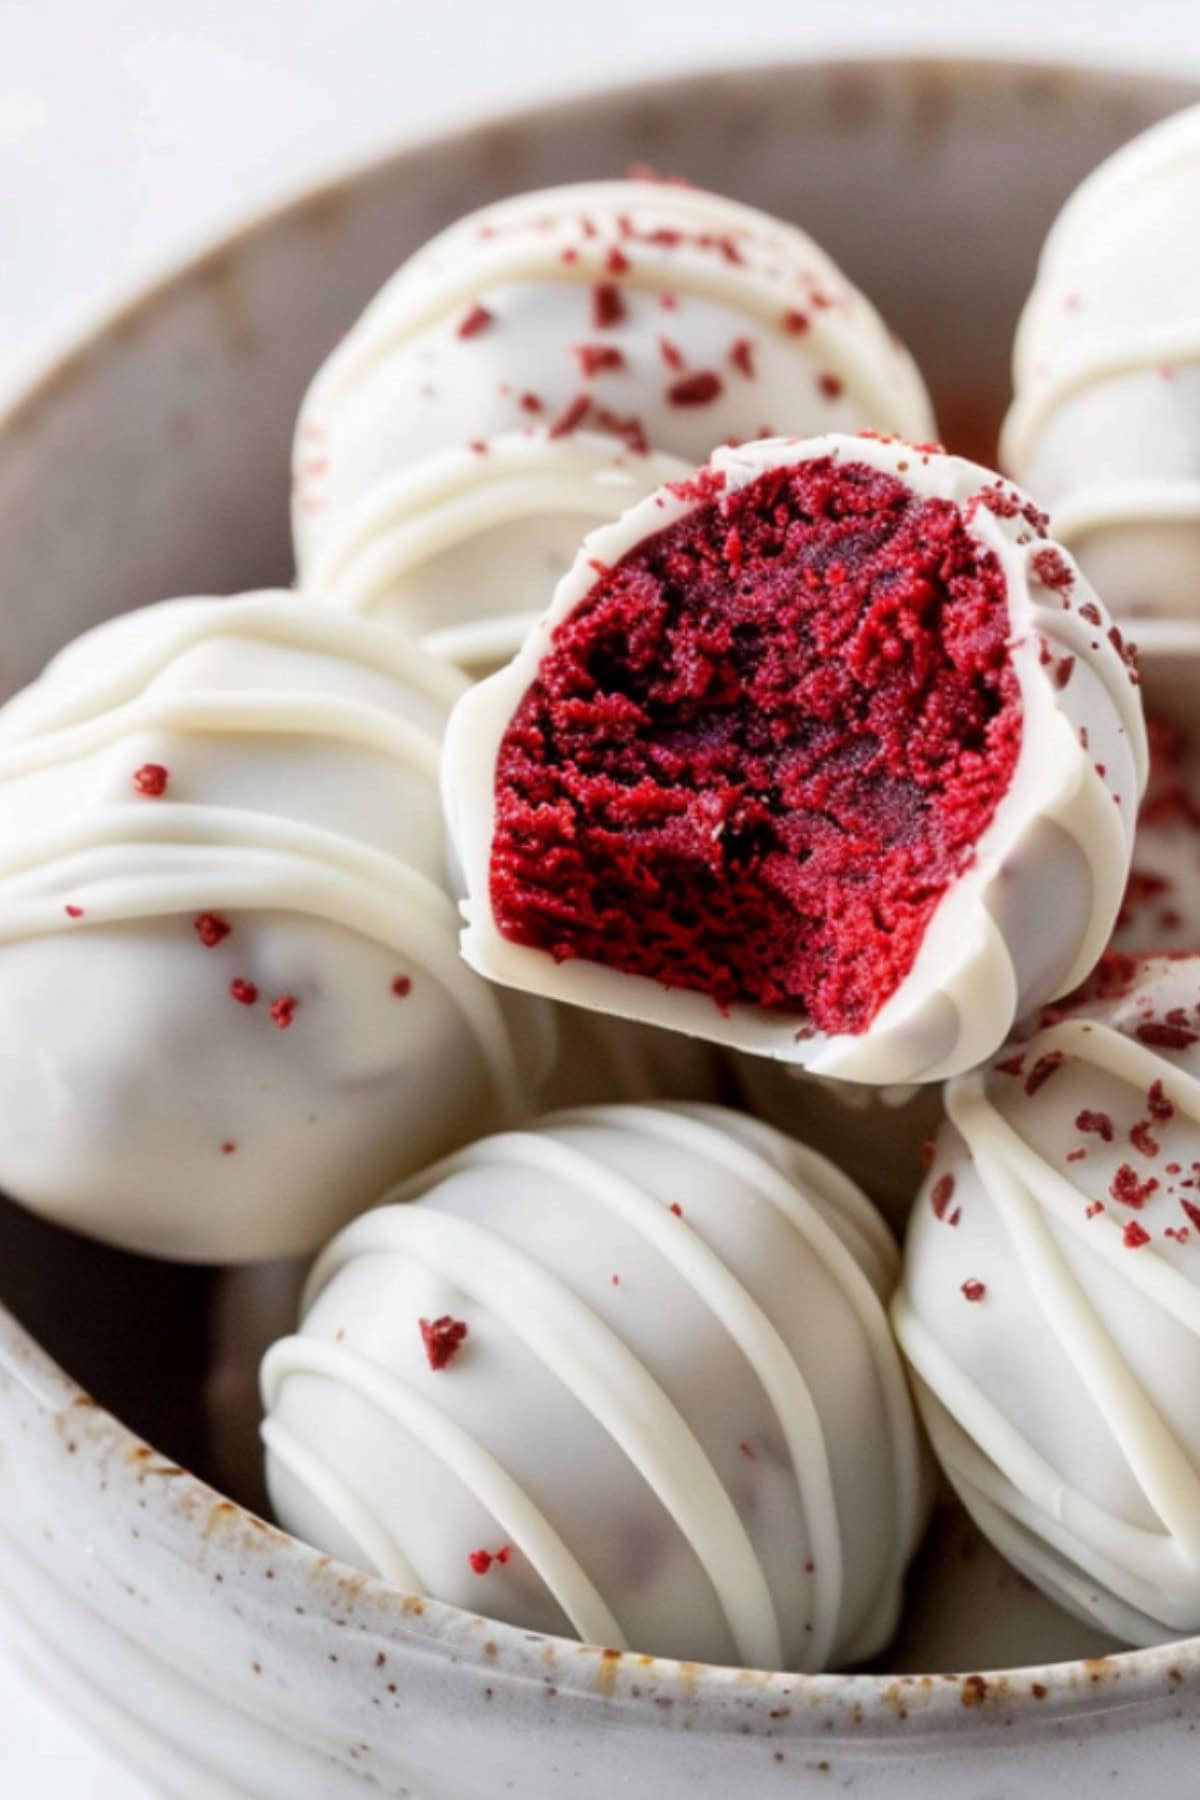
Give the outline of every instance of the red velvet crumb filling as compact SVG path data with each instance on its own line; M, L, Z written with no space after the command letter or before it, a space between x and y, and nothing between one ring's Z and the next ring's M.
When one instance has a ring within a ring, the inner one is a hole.
M1021 742L1020 693L1006 650L1009 627L1005 582L997 558L970 536L954 503L917 497L898 479L864 466L822 460L768 472L737 492L713 496L601 574L585 599L563 623L503 738L496 767L497 821L491 860L491 901L498 928L508 940L710 995L722 1008L739 1001L798 1017L826 1033L861 1032L909 972L938 899L967 866L1011 779Z

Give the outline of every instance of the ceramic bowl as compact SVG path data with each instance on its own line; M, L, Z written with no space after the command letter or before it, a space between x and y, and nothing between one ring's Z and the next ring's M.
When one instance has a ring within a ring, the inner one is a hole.
M253 1500L253 1474L205 1430L217 1394L230 1416L251 1410L217 1323L232 1312L220 1272L162 1268L73 1240L0 1204L0 1470L0 1624L62 1697L166 1795L336 1800L373 1792L422 1800L609 1800L615 1792L667 1800L796 1800L843 1791L895 1800L965 1800L1138 1787L1162 1800L1193 1796L1200 1642L1039 1666L1000 1666L1080 1649L1085 1635L1035 1623L1021 1590L986 1560L967 1563L954 1517L934 1527L920 1600L894 1656L905 1672L808 1678L679 1664L531 1636L403 1593L315 1555L200 1479L214 1474ZM458 213L509 191L653 163L802 221L880 304L926 368L952 446L988 457L1007 389L1007 345L1044 228L1072 184L1118 143L1195 94L1178 80L1076 69L929 61L813 64L690 78L549 106L404 151L320 189L241 232L99 325L0 419L0 566L5 571L0 690L12 690L67 638L108 614L174 593L231 589L288 578L287 474L290 427L306 379L376 286L407 252Z

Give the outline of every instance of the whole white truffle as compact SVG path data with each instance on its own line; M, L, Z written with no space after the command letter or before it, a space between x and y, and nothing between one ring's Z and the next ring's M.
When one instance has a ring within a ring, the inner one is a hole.
M37 1212L126 1248L184 1260L233 1261L310 1251L372 1194L490 1124L518 1119L549 1056L540 1010L513 1007L460 963L437 796L440 731L462 678L388 631L275 592L227 600L177 600L120 618L78 640L0 714L0 1187Z
M1200 1428L1195 1401L1200 1358L1200 955L1174 958L1108 958L1083 996L1030 1038L1008 1046L996 1063L947 1084L947 1117L925 1189L912 1216L893 1323L916 1380L919 1406L942 1467L981 1529L1015 1566L1061 1605L1126 1642L1146 1644L1200 1629Z
M262 1365L269 1486L279 1519L310 1542L414 1590L532 1629L645 1652L770 1668L814 1669L858 1660L881 1648L895 1627L902 1575L924 1519L922 1471L910 1405L883 1308L894 1275L895 1248L871 1205L830 1163L760 1123L715 1107L592 1107L550 1116L531 1131L486 1139L425 1174L337 1237L313 1270L301 1332L274 1345Z
M1117 617L1200 619L1200 305L1195 246L1200 226L1200 108L1191 108L1150 129L1096 169L1067 202L1045 242L1034 287L1019 325L1014 354L1014 400L1002 437L1003 464L1051 511L1056 533L1070 548Z

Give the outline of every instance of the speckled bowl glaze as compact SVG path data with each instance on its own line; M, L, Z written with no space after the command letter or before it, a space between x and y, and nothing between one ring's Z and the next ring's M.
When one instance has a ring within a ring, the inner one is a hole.
M677 1664L530 1636L403 1593L316 1556L173 1462L214 1474L253 1500L252 1467L204 1432L214 1390L249 1424L250 1405L220 1361L214 1319L231 1311L218 1272L165 1269L73 1240L0 1204L0 1425L0 1625L69 1704L166 1795L338 1800L368 1791L423 1800L654 1795L656 1800L795 1800L838 1791L897 1800L986 1800L1137 1786L1163 1800L1194 1796L1200 1643L987 1673L1005 1663L1082 1648L1080 1638L1038 1625L1020 1590L983 1557L960 1582L940 1554L965 1555L951 1514L926 1550L942 1582L926 1582L895 1655L906 1670L942 1668L969 1643L982 1670L806 1678ZM0 690L12 690L67 638L110 613L178 592L232 589L287 579L287 441L303 386L336 337L399 259L456 214L511 190L621 170L634 159L686 175L803 222L880 305L926 367L951 447L987 459L1006 396L1008 340L1044 228L1073 183L1115 145L1195 94L1170 78L945 61L817 64L691 78L547 107L402 152L273 213L106 320L0 419L0 562L5 574Z

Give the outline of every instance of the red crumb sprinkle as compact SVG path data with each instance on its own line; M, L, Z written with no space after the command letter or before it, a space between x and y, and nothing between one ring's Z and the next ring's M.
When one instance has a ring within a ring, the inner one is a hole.
M483 331L493 322L494 316L489 309L481 304L475 304L464 316L457 327L457 335L464 339L473 337Z
M535 415L540 414L544 409L544 403L538 395L530 390L521 394L518 404L523 411Z
M1180 1207L1193 1227L1200 1229L1200 1206L1190 1200L1180 1197Z
M1161 1079L1156 1079L1150 1086L1147 1096L1147 1105L1151 1118L1160 1122L1169 1121L1175 1114L1175 1105L1165 1093Z
M1045 546L1037 551L1030 559L1030 565L1035 576L1042 585L1061 594L1069 592L1074 585L1075 577L1073 571L1059 550L1052 546ZM1095 623L1100 623L1100 614L1092 606L1091 611L1096 612Z
M1069 1164L1075 1163L1086 1159L1088 1152L1083 1146L1078 1146L1066 1154L1065 1161Z
M1110 1143L1114 1141L1115 1129L1111 1117L1104 1112L1083 1109L1076 1116L1074 1123L1077 1130L1083 1133L1091 1133L1100 1136L1104 1142Z
M614 1273L611 1277L611 1284L615 1287L620 1286L620 1278L618 1274Z
M1122 1164L1118 1169L1110 1185L1109 1194L1122 1204L1137 1210L1142 1209L1150 1197L1157 1191L1159 1184L1156 1178L1150 1177L1140 1182L1136 1171L1130 1164Z
M930 1194L930 1202L935 1216L940 1220L944 1220L955 1191L955 1178L951 1173L944 1173L934 1184Z
M484 455L489 453L489 446L485 440L471 440L468 445L470 451L478 455Z
M1093 1201L1085 1209L1085 1217L1089 1219L1096 1217L1103 1213L1105 1209L1102 1202L1098 1201Z
M971 1278L961 1283L961 1291L964 1297L968 1302L977 1303L983 1300L987 1292L986 1284L977 1278Z
M1044 1085L1065 1062L1065 1053L1060 1050L1054 1050L1043 1055L1037 1059L1024 1084L1026 1094L1031 1097Z
M1150 1233L1135 1219L1126 1221L1122 1235L1124 1246L1130 1248L1140 1248L1147 1244L1151 1241Z
M232 926L221 916L210 911L196 916L193 922L194 929L202 945L207 948L215 947L231 934Z
M1130 1140L1139 1153L1148 1159L1157 1158L1161 1146L1151 1133L1151 1121L1147 1119L1136 1122L1130 1131Z
M490 1570L496 1558L487 1549L476 1549L468 1554L468 1563L474 1573L481 1576L486 1575Z
M1020 1077L1024 1069L1024 1053L1017 1053L993 1065L994 1071L1012 1077Z
M751 1461L757 1461L757 1455L752 1446L744 1440L739 1443L739 1449L742 1455Z
M685 365L685 359L682 351L671 339L665 336L660 336L658 340L659 353L665 365L672 370L682 370Z
M412 990L412 979L406 975L399 975L394 978L391 984L391 991L394 996L402 999L408 997Z
M698 371L682 378L667 388L666 395L667 403L675 407L690 407L710 404L720 396L724 385L721 376L713 371Z
M147 763L140 766L132 775L132 784L136 792L143 797L152 798L161 797L167 790L169 779L169 771L161 764Z
M1183 1245L1190 1241L1190 1231L1188 1227L1179 1227L1171 1226L1166 1228L1163 1233L1164 1238L1171 1240Z
M1134 1033L1135 1037L1144 1044L1155 1047L1179 1049L1187 1048L1198 1041L1198 1034L1183 1025L1166 1021L1147 1020L1137 1024Z
M683 1217L683 1208L677 1201L670 1205L669 1211L675 1216L681 1218Z
M840 397L844 391L844 383L842 379L829 372L822 372L818 377L818 388L822 395L829 400L834 400Z
M236 1152L237 1146L235 1142L226 1140L220 1146L220 1150L223 1155L230 1155Z
M557 439L571 434L578 428L587 414L591 404L590 397L586 394L579 394L572 399L548 428L548 438Z
M67 916L73 919L77 919L84 916L84 909L76 904L68 903L64 905L64 911Z
M794 335L799 335L807 332L810 326L810 321L808 315L802 311L795 309L789 309L782 316L781 323L784 330L788 333Z
M589 379L603 372L616 372L625 368L626 360L623 351L615 345L582 344L575 347L575 354L580 364L582 374Z
M229 984L229 992L232 998L241 1005L248 1006L254 1005L258 998L258 990L255 984L245 979L234 977Z
M443 1315L432 1321L422 1317L419 1321L419 1329L429 1366L435 1372L443 1371L451 1364L470 1332L465 1321L455 1319L449 1315Z
M619 287L612 283L600 283L592 289L592 320L594 328L601 329L615 327L624 321L627 315L625 300Z
M1066 655L1061 658L1055 666L1054 675L1055 684L1060 690L1066 688L1074 671L1076 659L1073 655Z
M1008 651L1011 631L1003 569L949 500L922 498L890 474L855 463L821 459L771 470L732 491L701 474L679 487L691 509L603 572L555 635L503 736L496 763L496 822L489 865L492 908L501 935L563 961L579 958L708 995L720 1008L741 1001L792 1016L798 1028L861 1032L908 973L939 899L967 866L1009 783L1019 750L1022 706ZM736 569L726 552L736 531Z
M740 337L732 343L729 354L729 361L736 370L748 379L753 379L755 375L754 354L754 341L747 337Z
M273 1023L281 1030L287 1030L293 1022L299 1002L295 995L285 994L275 998L269 1005L269 1015Z

